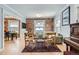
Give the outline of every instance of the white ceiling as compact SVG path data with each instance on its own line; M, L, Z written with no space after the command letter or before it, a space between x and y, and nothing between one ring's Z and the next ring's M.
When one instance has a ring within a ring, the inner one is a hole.
M59 12L63 7L64 9L65 3L64 5L62 4L8 4L6 5L10 7L19 13L24 17L37 17L35 16L45 17L45 16L49 17L53 16L52 17L57 13L55 12Z

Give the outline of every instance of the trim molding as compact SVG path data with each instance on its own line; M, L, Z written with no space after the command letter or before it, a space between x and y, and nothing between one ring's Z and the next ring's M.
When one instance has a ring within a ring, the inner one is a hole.
M5 4L2 5L8 8L15 13L20 16L23 17L23 15L19 12L9 6Z

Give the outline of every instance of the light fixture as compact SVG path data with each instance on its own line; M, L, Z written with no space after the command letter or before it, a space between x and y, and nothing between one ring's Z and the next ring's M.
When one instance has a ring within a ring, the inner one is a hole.
M43 15L39 14L36 14L36 17L41 17Z
M39 22L38 25L41 25Z

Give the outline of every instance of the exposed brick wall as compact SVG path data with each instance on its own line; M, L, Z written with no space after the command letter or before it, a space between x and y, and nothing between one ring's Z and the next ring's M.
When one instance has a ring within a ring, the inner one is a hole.
M45 31L53 31L54 29L54 22L52 18L48 18L45 22Z
M4 32L8 32L8 20L6 18L4 21Z
M54 19L53 18L43 18L43 21L45 19L45 31L53 31L54 29ZM26 21L26 30L30 32L30 30L33 34L34 32L34 19L37 19L35 18L27 18ZM39 18L40 21L42 18Z
M26 22L26 30L29 32L33 33L34 31L34 20L27 19Z

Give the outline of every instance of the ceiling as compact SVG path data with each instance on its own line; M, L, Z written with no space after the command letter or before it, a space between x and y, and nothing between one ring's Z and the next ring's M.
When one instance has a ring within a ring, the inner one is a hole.
M19 13L24 17L52 17L63 8L64 8L65 4L8 4L6 5L13 9Z

